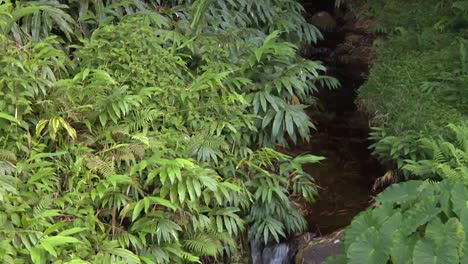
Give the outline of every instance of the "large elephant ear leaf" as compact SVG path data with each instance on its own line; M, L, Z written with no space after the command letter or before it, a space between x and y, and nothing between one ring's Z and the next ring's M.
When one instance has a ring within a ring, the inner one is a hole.
M347 249L359 236L365 232L371 227L378 227L384 222L394 213L392 204L386 204L376 208L372 211L366 211L360 214L354 218L351 224L346 231L345 236L344 245Z
M456 218L452 218L448 220L444 225L440 219L441 218L434 218L427 226L425 233L425 237L433 241L437 246L441 246L446 245L451 247L457 249L457 254L461 255L465 242L465 233L464 228L461 222Z
M438 205L438 200L434 197L426 197L420 200L414 204L412 209L407 211L403 215L405 224L402 225L401 229L404 234L409 235L415 232L419 227L424 225L429 222L434 218L441 212L441 208Z
M463 254L466 243L466 230L460 221L456 218L452 218L447 221L446 226L446 235L451 238L453 238L454 245L453 245L457 250L457 252L458 256L462 256ZM444 243L445 245L448 243Z
M412 264L412 256L415 245L417 241L417 237L413 236L408 237L402 234L404 233L397 231L392 236L392 247L390 252L391 258L392 263L407 264Z
M467 207L468 196L465 188L462 183L455 183L450 192L451 196L451 201L453 206L453 210L459 217L460 215L462 210Z
M416 199L421 191L427 186L427 183L423 181L409 181L402 183L393 185L389 187L377 197L377 202L382 203L394 203L401 204Z
M466 232L468 229L468 207L466 207L461 210L460 221L464 228L465 232L465 239L462 252L461 253L461 263L468 263L468 232Z
M390 240L380 235L375 227L371 227L364 233L359 236L350 246L347 252L348 264L386 264L389 258L388 249L390 245Z
M413 262L416 264L431 263L435 264L452 263L459 263L459 256L462 254L465 241L465 234L463 225L458 219L454 218L449 219L444 225L439 218L434 218L427 226L425 234L425 238L417 242L414 249L413 258Z
M423 239L425 240L420 240L416 243L413 254L413 263L416 264L436 264L441 263L437 261L439 256L437 256L437 252L436 252L434 243L427 239ZM446 262L449 263L455 263L453 262Z
M429 222L426 228L425 234L425 238L429 239L435 243L437 245L439 245L443 243L446 238L447 234L445 232L445 226L440 219L441 218L434 218L433 220Z
M393 212L394 214L383 222L379 229L379 232L383 235L387 237L391 237L392 234L395 233L395 230L398 230L402 222L403 218L401 212L397 211L398 212Z
M368 228L372 226L371 215L371 211L367 211L360 214L356 217L353 220L351 224L347 229L345 233L344 245L346 249L347 248L356 240L358 236L362 234L368 230Z
M434 241L424 238L416 243L413 254L413 264L440 264L455 263L459 263L459 257L457 253L457 248L449 246L449 244L445 244L437 246ZM454 238L446 238L450 240Z

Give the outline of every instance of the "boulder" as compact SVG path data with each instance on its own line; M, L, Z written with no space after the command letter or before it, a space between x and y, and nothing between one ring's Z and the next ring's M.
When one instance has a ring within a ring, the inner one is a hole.
M330 32L335 30L337 26L337 23L333 16L328 13L328 12L323 11L318 13L317 13L310 18L309 22L314 25L321 30Z
M254 241L250 241L251 253L251 262L248 263L257 264L290 264L294 263L294 259L297 252L298 248L302 248L305 244L309 242L316 237L315 233L308 232L295 237L288 241L277 244L278 243L270 243L265 246L262 242Z
M338 255L340 251L341 239L344 230L340 230L326 236L313 239L307 243L302 245L297 254L295 258L295 264L320 264L325 261L328 257Z

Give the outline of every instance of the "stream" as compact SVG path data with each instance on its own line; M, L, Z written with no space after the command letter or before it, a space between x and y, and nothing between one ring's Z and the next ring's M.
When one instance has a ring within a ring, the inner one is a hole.
M335 9L333 1L310 1L302 1L307 12L305 16L310 22L318 17L325 17L325 22L335 23L331 30L324 30L324 40L315 45L303 49L302 55L308 59L321 60L326 65L328 70L327 74L336 77L342 85L341 89L333 90L321 89L317 97L320 103L319 107L309 108L308 113L317 128L316 132L312 134L309 142L296 145L284 152L293 156L306 153L327 157L319 164L306 165L305 170L314 177L319 188L319 199L314 203L305 205L305 215L309 225L309 238L326 236L349 225L355 215L368 208L374 195L372 188L373 183L377 177L381 176L384 172L378 161L372 156L368 147L371 143L368 139L369 127L366 115L359 110L355 103L358 89L364 82L371 63L370 50L373 38L365 29L365 22L353 17L349 12ZM294 261L298 248L297 241L293 240L274 245L265 247L251 242L252 264L276 264L299 263ZM336 251L337 246L331 248L327 248L323 258L311 259L304 252L302 263L320 263L327 256Z

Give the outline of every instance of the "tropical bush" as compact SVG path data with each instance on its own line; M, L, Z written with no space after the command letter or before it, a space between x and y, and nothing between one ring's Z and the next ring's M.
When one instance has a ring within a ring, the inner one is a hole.
M468 190L461 182L446 180L440 182L420 181L409 181L391 186L376 198L377 207L362 213L353 219L351 226L345 231L343 248L344 252L339 256L327 260L327 263L416 263L466 263L467 259L468 209L466 202L468 198Z
M318 40L321 34L301 17L302 7L295 1L93 1L79 0L65 5L55 1L2 1L0 7L0 77L0 223L4 227L0 232L1 263L137 263L240 262L239 242L247 237L265 242L282 239L304 230L307 224L295 206L294 201L313 201L317 194L312 176L302 170L302 164L321 161L321 157L306 155L293 158L274 150L275 145L307 139L314 126L305 113L306 103L313 103L313 93L320 87L337 88L337 80L323 75L326 69L320 62L304 60L297 55L298 44Z

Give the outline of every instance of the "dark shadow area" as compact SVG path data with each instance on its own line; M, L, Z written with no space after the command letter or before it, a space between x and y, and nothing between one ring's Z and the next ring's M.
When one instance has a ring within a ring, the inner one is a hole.
M302 52L305 58L322 61L328 68L328 74L337 78L343 87L333 91L322 89L317 96L320 103L319 107L309 110L309 114L318 129L311 137L309 143L299 144L287 152L296 154L309 153L326 157L319 165L315 164L307 166L307 170L317 181L320 196L316 202L307 206L307 217L311 231L321 235L328 234L350 224L353 217L370 206L373 194L372 185L375 179L384 173L378 161L372 156L368 147L371 143L368 139L369 127L366 115L358 110L355 103L358 89L363 83L368 72L371 61L368 52L372 45L373 37L362 28L363 21L359 21L344 10L335 10L334 1L302 1L307 13L305 18L312 18L318 14L326 12L335 20L335 27L331 30L323 30L324 40L315 45L304 48Z
M372 204L374 194L372 187L375 179L383 175L384 170L368 148L373 143L367 139L370 131L367 116L356 106L357 90L364 82L373 60L372 45L374 38L367 30L372 22L358 17L352 12L343 8L336 10L333 0L313 1L301 1L306 10L305 17L312 24L322 26L321 31L325 38L315 45L304 46L301 50L301 54L304 58L322 61L327 68L327 74L340 80L341 88L335 90L321 89L316 96L319 104L307 110L311 119L317 127L317 131L311 135L309 142L301 142L289 149L283 151L292 156L303 154L311 154L327 157L319 164L310 164L305 166L305 170L314 177L319 189L319 196L316 202L299 205L309 224L309 231L279 244L271 244L267 246L251 243L251 249L253 263L271 264L276 263L293 263L316 264L320 263L329 256L335 255L339 252L342 229L350 224L353 218ZM348 0L358 2L363 0Z

